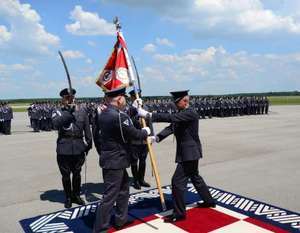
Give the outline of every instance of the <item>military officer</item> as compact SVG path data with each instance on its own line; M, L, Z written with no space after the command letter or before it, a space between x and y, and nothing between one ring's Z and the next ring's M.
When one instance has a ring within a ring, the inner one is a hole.
M2 108L3 114L3 133L7 135L10 135L11 133L11 121L13 118L13 111L11 107L9 106L7 102L5 102L3 106L3 110Z
M81 178L81 168L84 163L86 155L92 146L92 139L90 126L88 121L88 117L85 111L79 108L75 108L73 102L76 91L72 88L72 93L69 94L67 87L60 92L60 96L62 97L62 102L63 106L53 111L52 117L54 128L58 130L57 149L56 148L57 156L57 161L62 177L62 183L64 190L66 199L65 200L65 207L69 209L72 205L72 202L81 205L85 204L84 203L80 196ZM72 183L70 176L72 172ZM84 142L83 136L85 140Z
M184 193L189 179L190 179L198 193L204 202L198 203L198 207L215 207L216 204L211 195L206 184L203 179L199 174L198 167L198 162L202 155L202 148L198 133L198 126L199 122L198 115L193 109L189 108L189 99L188 90L183 91L170 92L179 111L176 113L171 114L167 113L150 113L141 108L138 108L138 115L147 118L151 118L153 122L170 122L171 124L155 136L153 136L156 142L160 142L168 136L174 134L177 142L176 155L176 160L177 166L174 174L172 178L172 190L173 204L174 208L173 213L165 218L164 222L176 222L186 218L186 210L184 198Z
M126 89L124 87L105 92L106 106L107 106L100 114L100 110L97 114L97 118L95 122L94 139L95 146L99 154L100 166L102 167L102 171L105 189L102 202L98 207L93 232L105 232L110 226L111 212L114 204L116 202L114 227L119 230L130 223L127 218L128 214L129 186L129 178L126 170L130 165L130 140L145 140L150 133L150 129L148 127L140 129L136 129L128 115L123 111L126 105L125 93Z
M31 113L30 111L32 126L34 132L38 132L40 131L40 127L41 111L38 103L33 103L35 104L31 105Z
M266 95L264 98L264 107L265 111L264 114L268 114L269 108L269 101Z
M3 127L4 117L3 108L3 104L4 103L0 102L0 133L3 133Z

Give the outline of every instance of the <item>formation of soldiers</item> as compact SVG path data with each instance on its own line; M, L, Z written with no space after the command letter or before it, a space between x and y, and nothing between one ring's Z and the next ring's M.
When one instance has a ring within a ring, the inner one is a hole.
M57 102L35 102L30 105L27 109L28 116L30 120L30 126L33 130L35 132L45 131L49 131L54 130L54 128L52 120L52 113L57 109L61 108L62 106L61 102L55 101ZM90 123L92 123L93 112L94 112L96 108L96 104L93 102L86 102L78 101L77 104L80 108L82 108L86 110L88 114Z
M260 97L256 96L246 97L199 97L191 97L190 104L192 109L194 109L202 119L216 117L227 117L249 115L264 114L268 114L269 108L269 101L267 97ZM146 100L144 104L146 105L151 112L165 113L166 112L172 113L176 111L175 106L171 99L152 99L150 100Z
M190 104L192 109L194 109L198 114L200 119L216 117L227 117L262 114L268 114L269 108L269 101L267 97L263 96L253 96L247 97L243 96L233 97L205 97L191 96ZM30 124L34 132L45 131L49 131L54 130L51 116L54 110L61 107L61 102L35 102L27 109L30 120ZM145 98L144 104L149 111L160 113L172 113L176 112L176 108L171 98ZM76 101L79 106L85 109L88 115L90 124L92 124L97 107L102 100L100 99L91 99L83 101Z
M0 134L9 135L11 134L11 121L13 118L13 111L11 107L9 106L8 102L0 102Z
M49 131L53 130L52 117L52 112L58 107L58 103L40 102L36 102L32 104L31 104L29 108L27 109L29 118L30 118L30 125L32 128L34 132L38 132L41 130L45 131Z
M203 97L195 96L191 96L190 101L190 107L198 113L200 119L210 118L215 117L228 117L250 115L269 114L269 99L265 96L237 96L233 97L223 96L225 97L219 96L217 97L213 96ZM174 113L177 111L174 103L171 98L148 98L144 98L144 105L150 112L165 113ZM86 107L90 113L91 119L93 113L98 106L99 100L92 99L86 103ZM131 103L129 99L126 109L128 110Z

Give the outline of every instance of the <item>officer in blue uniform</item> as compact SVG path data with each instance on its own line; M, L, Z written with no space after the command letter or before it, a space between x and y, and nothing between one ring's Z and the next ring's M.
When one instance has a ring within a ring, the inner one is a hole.
M3 125L4 119L3 108L3 104L4 103L0 102L0 133L3 133Z
M124 88L119 88L105 93L106 104L107 108L100 113L98 111L94 130L94 144L99 154L105 189L102 201L97 210L97 212L93 232L105 232L110 226L111 213L114 204L116 202L114 227L119 230L130 223L127 218L128 214L129 186L129 178L126 170L130 165L130 140L146 140L148 135L150 134L150 130L148 127L140 129L135 128L129 116L123 111L126 105L125 93L126 89Z
M177 166L174 174L172 178L172 188L173 204L174 208L173 213L165 218L164 222L176 222L186 218L186 208L184 198L184 193L189 179L190 179L198 193L204 202L198 203L198 207L202 208L205 207L215 207L215 202L210 193L206 184L203 179L199 174L198 167L198 162L201 157L202 159L202 148L198 133L199 120L198 115L193 109L189 108L189 101L188 90L183 91L171 92L176 106L179 111L173 114L165 113L150 113L141 108L138 108L138 112L139 116L147 118L151 117L153 122L170 122L171 124L155 136L155 141L160 142L168 136L174 134L177 142L176 155L176 160Z
M63 107L53 111L52 118L54 128L58 130L57 149L56 148L57 156L57 161L62 177L62 182L65 195L65 207L69 209L72 205L72 202L81 205L85 204L80 196L81 180L81 168L84 163L86 154L92 147L92 138L90 126L88 121L88 117L85 111L74 106L73 101L76 91L73 89L70 95L67 88L61 91L60 95L62 98ZM72 172L72 182L70 177Z
M30 112L31 119L33 131L35 132L39 132L40 130L40 124L41 114L41 110L38 103L34 103L31 107Z
M13 118L13 112L12 108L8 105L8 102L4 102L3 104L2 102L2 108L0 105L0 120L1 124L0 128L3 134L8 135L12 134L11 133L11 121Z

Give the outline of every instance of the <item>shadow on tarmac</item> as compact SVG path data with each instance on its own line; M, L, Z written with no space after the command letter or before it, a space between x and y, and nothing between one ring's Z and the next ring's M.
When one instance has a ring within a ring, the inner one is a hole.
M100 200L99 195L104 193L104 184L102 183L85 183L87 184L83 184L81 190L81 194L85 194L86 200L86 201L91 202L98 201ZM53 189L52 190L48 190L40 194L40 200L45 201L53 202L64 203L65 199L64 191L63 190Z

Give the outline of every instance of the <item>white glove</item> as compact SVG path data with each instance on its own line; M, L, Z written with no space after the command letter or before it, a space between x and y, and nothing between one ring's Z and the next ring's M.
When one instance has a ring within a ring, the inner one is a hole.
M137 109L138 108L142 106L143 104L143 103L142 99L139 98L135 100L134 101L132 104L133 107Z
M142 108L140 106L138 109L137 107L138 115L139 116L145 118L146 118L148 114L149 114L151 118L151 113L150 113Z
M108 107L104 104L100 104L97 108L98 115L99 114L103 113L101 112L103 111Z
M151 134L151 131L149 127L143 127L142 130L144 130L148 133L146 134L149 135Z
M158 143L158 137L156 136L148 136L148 140L151 144L156 143Z

